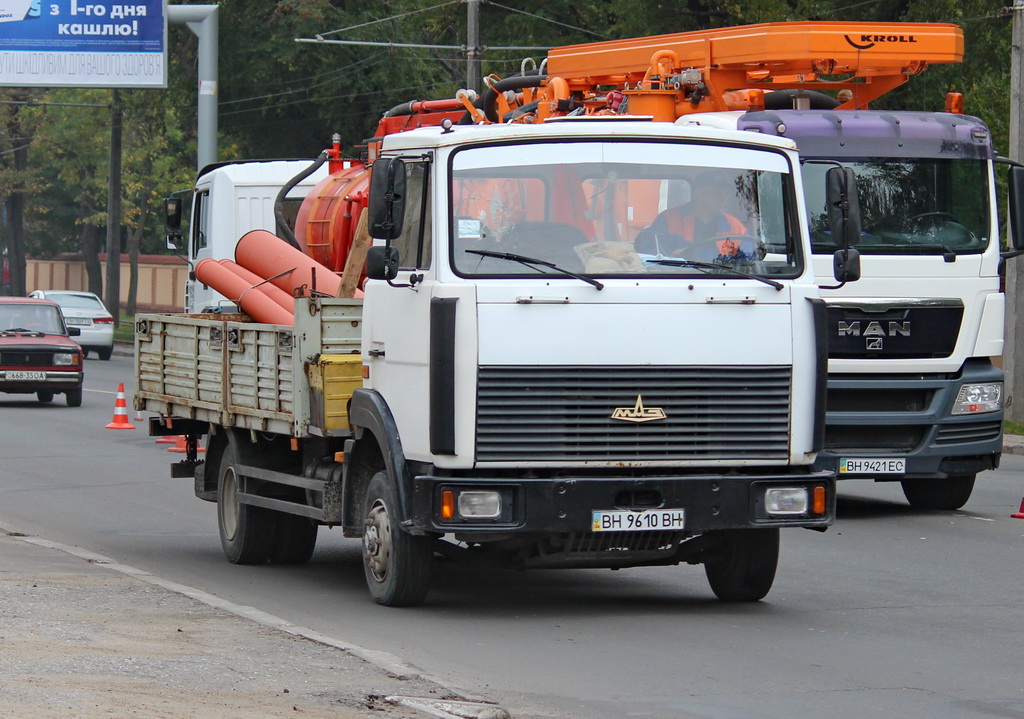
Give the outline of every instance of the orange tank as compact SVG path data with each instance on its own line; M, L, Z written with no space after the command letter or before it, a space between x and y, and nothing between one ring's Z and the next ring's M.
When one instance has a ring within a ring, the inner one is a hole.
M364 165L356 163L328 176L313 189L302 203L296 218L296 238L305 253L334 272L342 272L351 247L353 235L360 216L366 206L369 186L370 170Z

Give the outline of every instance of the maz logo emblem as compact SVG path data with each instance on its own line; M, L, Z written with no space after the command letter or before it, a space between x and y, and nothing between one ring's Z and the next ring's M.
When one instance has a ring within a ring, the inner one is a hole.
M638 395L634 407L620 407L615 409L611 416L612 419L636 423L665 419L666 415L663 409L655 407L645 407L642 402L642 397Z

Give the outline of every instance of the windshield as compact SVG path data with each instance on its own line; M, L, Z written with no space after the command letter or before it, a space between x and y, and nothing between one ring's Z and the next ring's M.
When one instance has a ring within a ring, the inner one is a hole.
M669 277L738 276L736 271L757 276L792 277L799 274L801 260L791 206L791 171L786 156L775 152L696 144L624 140L536 143L468 148L453 155L451 177L452 265L463 276L544 276L572 281L574 276L607 277L641 274Z
M854 170L862 217L862 236L857 248L863 254L914 254L979 253L984 251L990 239L989 212L989 176L985 160L969 159L905 159L885 158L840 163ZM835 163L812 162L805 163L803 176L808 207L813 251L817 254L832 254L837 248L829 230L824 193L824 175Z
M94 295L80 294L62 294L52 296L53 301L66 308L79 309L100 310L105 311L105 306Z
M9 304L0 304L0 331L20 330L27 332L41 332L51 334L61 334L65 332L58 307L51 305L24 303L13 303Z

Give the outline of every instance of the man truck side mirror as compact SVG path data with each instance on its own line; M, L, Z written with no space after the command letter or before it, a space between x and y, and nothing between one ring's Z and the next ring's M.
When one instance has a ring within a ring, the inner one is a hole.
M406 175L404 163L400 158L380 158L373 162L369 195L369 231L372 238L394 240L401 234L404 216Z
M183 241L181 232L182 216L182 198L174 197L164 199L165 229L165 240L167 249L171 250L180 251L183 247Z
M1009 234L1010 248L1018 254L1024 251L1024 206L1024 166L1010 166L1008 178L1009 224Z
M834 253L834 276L836 280L842 283L855 281L860 279L861 274L860 257L859 251L853 248L845 248Z
M370 279L391 281L397 277L399 265L399 251L393 246L373 246L368 249L366 261L366 276Z

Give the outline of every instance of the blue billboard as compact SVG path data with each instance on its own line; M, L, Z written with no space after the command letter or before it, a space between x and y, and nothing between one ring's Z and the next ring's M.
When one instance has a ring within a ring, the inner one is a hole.
M167 35L166 0L138 0L131 2L104 0L0 0L0 86L158 87L166 87L166 41Z

